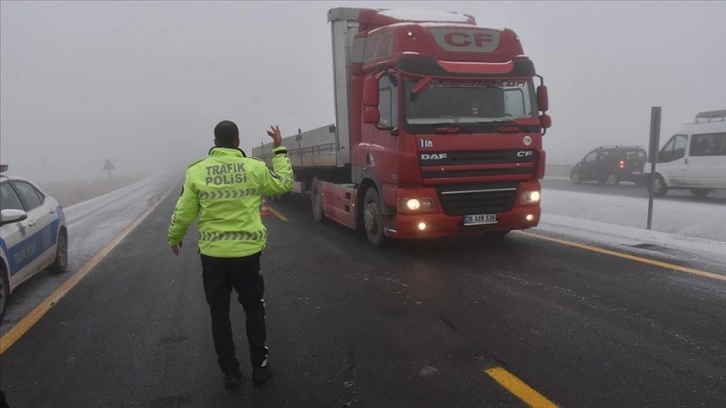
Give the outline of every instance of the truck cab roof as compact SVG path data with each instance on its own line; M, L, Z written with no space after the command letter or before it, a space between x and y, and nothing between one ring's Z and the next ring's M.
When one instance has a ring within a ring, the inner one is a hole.
M484 73L505 76L535 76L533 64L525 55L517 34L512 29L477 26L474 18L470 15L436 11L386 10L346 8L329 9L328 17L329 21L343 20L353 22L357 27L357 32L351 42L351 70L354 75L372 72L390 67L395 67L410 74L443 76Z

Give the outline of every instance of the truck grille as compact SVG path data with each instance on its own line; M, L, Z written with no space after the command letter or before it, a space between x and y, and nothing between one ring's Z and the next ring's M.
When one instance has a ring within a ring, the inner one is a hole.
M513 183L496 183L457 185L450 185L437 187L437 191L444 213L451 216L482 214L489 214L510 211L514 205L517 191L517 182Z
M437 154L434 152L427 152L421 153L421 156L423 165L431 164L440 165L459 165L482 164L524 163L531 163L535 162L536 156L536 151L524 150L507 150L485 151L456 151L444 152ZM528 156L521 157L517 154L529 152Z
M515 176L523 180L536 173L535 167L537 152L529 150L504 150L502 151L460 151L436 153L420 153L420 160L422 171L422 178L427 179L470 177Z
M476 177L487 176L510 175L528 175L533 173L534 169L531 167L525 167L523 168L499 168L489 169L467 170L458 170L454 169L441 171L423 171L422 174L423 178L440 178L463 177Z

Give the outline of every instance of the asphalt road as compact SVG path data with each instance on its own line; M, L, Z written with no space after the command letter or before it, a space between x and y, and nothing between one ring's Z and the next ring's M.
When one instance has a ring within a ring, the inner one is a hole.
M568 407L726 407L726 282L557 244L514 232L500 243L477 239L398 244L383 250L371 248L355 233L337 225L314 225L304 202L275 204L289 221L266 217L271 242L263 257L269 339L274 377L264 388L253 387L249 377L239 390L225 390L212 347L208 309L203 298L200 266L191 232L179 257L173 257L164 240L175 197L173 193L129 236L0 358L0 385L12 407L150 407L522 407L526 405L483 371L501 366L557 405ZM248 368L242 309L233 303L233 327L243 368Z
M596 182L588 182L577 185L573 184L570 180L564 177L548 177L540 181L544 189L551 189L581 192L642 198L643 197L647 198L649 194L646 186L638 186L632 183L627 182L623 182L616 186L601 185ZM702 198L697 198L688 190L669 190L664 197L656 198L658 200L664 200L688 202L715 203L726 204L726 190L717 190Z

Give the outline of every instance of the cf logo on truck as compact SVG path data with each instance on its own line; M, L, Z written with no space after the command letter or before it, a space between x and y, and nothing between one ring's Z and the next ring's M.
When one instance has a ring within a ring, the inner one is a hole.
M457 47L469 47L474 43L476 47L481 47L485 43L491 43L493 40L493 34L489 33L475 32L476 33L456 32L450 32L444 36L446 42L451 45Z
M447 154L446 153L434 154L421 154L421 160L443 160L447 158Z
M445 50L456 52L468 52L487 53L495 51L499 45L501 37L501 32L497 30L478 28L456 28L434 27L429 29L437 44Z
M516 155L521 158L529 157L533 155L533 151L518 151Z

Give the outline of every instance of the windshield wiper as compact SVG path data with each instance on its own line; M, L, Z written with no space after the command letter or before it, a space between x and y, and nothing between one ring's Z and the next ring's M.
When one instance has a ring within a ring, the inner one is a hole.
M460 131L466 133L470 134L473 132L469 128L461 126L459 123L453 122L440 122L438 123L431 123L421 124L419 125L433 126L437 127L436 130L437 133L456 133Z
M500 132L504 132L510 130L506 128L513 129L511 130L518 129L527 132L536 132L537 130L536 128L532 128L531 125L525 125L520 123L515 120L500 120L498 121L478 121L477 124L487 124L494 125L498 126L497 130Z

